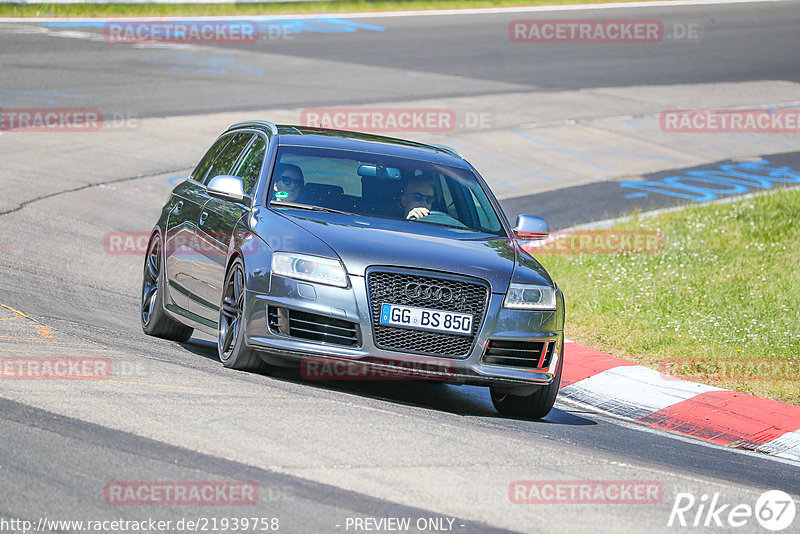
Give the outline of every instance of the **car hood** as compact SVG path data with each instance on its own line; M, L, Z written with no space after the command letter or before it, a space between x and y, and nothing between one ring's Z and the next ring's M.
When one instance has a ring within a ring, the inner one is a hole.
M362 216L294 210L282 210L284 216L321 240L337 253L351 275L364 276L367 268L374 265L416 268L461 274L488 280L494 293L505 293L513 273L516 282L521 274L526 282L551 285L549 276L537 262L527 255L520 266L517 261L518 252L513 241L505 237L468 231L431 224Z

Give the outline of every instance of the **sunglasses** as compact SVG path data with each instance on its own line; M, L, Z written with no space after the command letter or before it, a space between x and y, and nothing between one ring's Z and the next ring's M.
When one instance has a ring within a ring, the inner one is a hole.
M303 185L304 181L302 178L296 178L289 176L281 176L278 181L286 186L295 185L293 186L299 187Z
M414 192L412 195L414 200L418 202L423 201L427 203L432 203L435 197L432 195L424 195L418 192Z

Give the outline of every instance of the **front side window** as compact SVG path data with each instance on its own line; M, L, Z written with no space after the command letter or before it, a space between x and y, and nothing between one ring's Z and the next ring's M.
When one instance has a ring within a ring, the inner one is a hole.
M202 181L203 185L208 185L211 179L219 175L223 175L230 174L233 166L236 162L243 149L247 146L253 134L248 132L236 133L216 159Z
M293 203L362 215L390 218L452 227L501 235L504 231L500 219L486 193L471 170L423 161L377 154L330 149L284 146L279 148L276 165L270 183L270 204L276 207Z

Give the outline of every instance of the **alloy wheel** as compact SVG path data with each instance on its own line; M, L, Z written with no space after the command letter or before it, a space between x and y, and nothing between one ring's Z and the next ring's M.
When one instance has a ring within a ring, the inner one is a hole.
M244 274L240 263L235 263L229 276L223 298L219 326L219 335L218 340L221 358L226 361L231 357L238 337L244 305Z
M157 300L159 285L161 265L161 254L160 239L156 235L151 241L145 260L145 266L143 280L141 310L141 320L143 325L147 325L152 317Z

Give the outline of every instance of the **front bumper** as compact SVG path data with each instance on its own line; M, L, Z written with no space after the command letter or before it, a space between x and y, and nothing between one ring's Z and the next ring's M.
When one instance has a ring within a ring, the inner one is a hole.
M409 378L443 381L449 383L507 387L547 385L551 383L561 362L563 343L563 299L558 298L558 310L548 312L511 310L502 307L504 295L490 293L487 309L470 351L464 358L441 357L382 349L375 344L365 277L350 275L350 288L339 288L272 275L268 292L248 291L246 301L245 325L246 341L251 348L300 362L304 369L323 361L346 364L327 368L335 370L336 378L351 379L360 376L364 379ZM357 323L359 333L358 346L345 346L308 340L279 334L269 329L268 310L270 306L305 312ZM551 355L548 366L540 369L491 364L482 361L489 340L548 342Z

